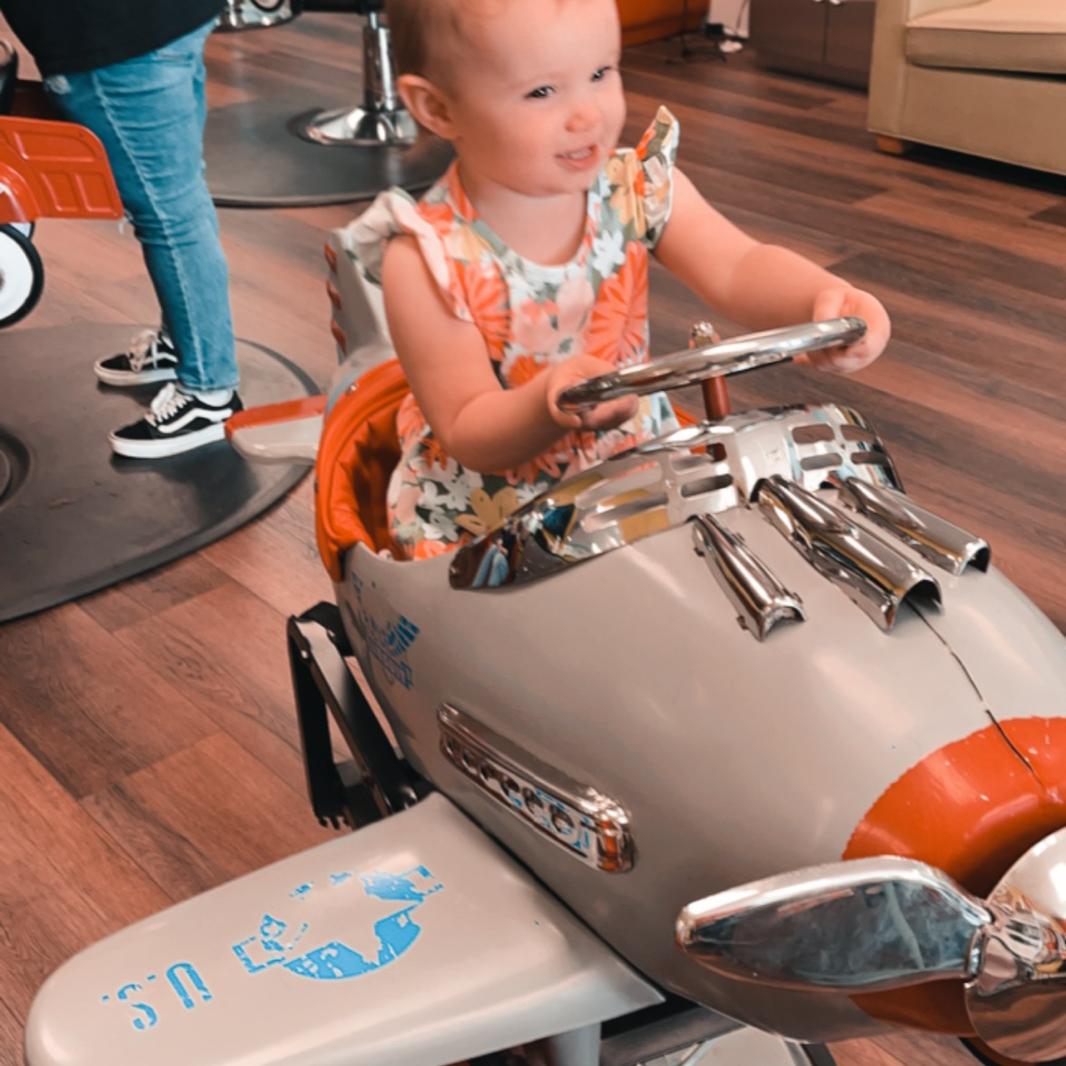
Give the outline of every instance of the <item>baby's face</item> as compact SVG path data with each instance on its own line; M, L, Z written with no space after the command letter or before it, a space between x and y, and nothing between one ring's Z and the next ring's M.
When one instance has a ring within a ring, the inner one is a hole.
M552 196L587 189L618 142L626 114L619 71L620 31L615 0L473 0L465 10L462 39L453 44L448 83L456 131L455 141L464 169L529 196Z

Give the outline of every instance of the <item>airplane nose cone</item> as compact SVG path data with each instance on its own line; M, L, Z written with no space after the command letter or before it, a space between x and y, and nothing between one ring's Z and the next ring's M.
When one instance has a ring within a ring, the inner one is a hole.
M1033 717L1012 719L992 725L931 753L890 786L858 824L842 857L852 859L889 854L915 859L944 871L975 896L986 899L1019 858L1066 823L1066 718ZM886 992L855 994L855 1004L879 1020L940 1033L971 1037L974 1032L961 981L949 980Z
M996 921L984 935L977 977L966 984L965 1008L980 1039L997 1053L1022 1062L1041 1063L1066 1057L1066 830L1057 831L1028 850L1005 874L987 900Z

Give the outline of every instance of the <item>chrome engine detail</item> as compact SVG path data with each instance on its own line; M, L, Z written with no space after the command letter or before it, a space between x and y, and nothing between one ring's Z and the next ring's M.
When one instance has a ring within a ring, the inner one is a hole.
M777 473L815 492L833 474L895 489L902 487L891 461L875 432L857 412L839 405L799 406L742 412L718 421L687 426L635 447L591 469L565 479L511 515L501 526L456 552L449 572L452 588L488 589L540 579L565 568L681 524L699 514L718 514L747 504L759 482Z
M762 642L779 623L805 621L806 617L801 598L788 590L772 572L750 551L742 538L728 529L712 515L697 515L692 520L695 551L707 560L710 570L737 611L739 624Z
M611 873L625 872L633 867L635 856L627 812L618 804L589 787L583 786L519 748L456 708L446 704L439 707L440 747L445 756L491 798L586 864Z
M839 491L841 502L870 518L879 525L893 533L933 564L957 576L970 565L981 571L987 571L991 554L987 542L925 509L897 491L852 477L841 479L834 474L827 480Z
M900 604L910 598L926 597L938 606L942 603L940 586L932 576L912 563L890 545L851 522L843 512L797 484L775 474L762 484L757 494L758 504L767 518L818 571L835 584L884 631L890 631L895 623Z

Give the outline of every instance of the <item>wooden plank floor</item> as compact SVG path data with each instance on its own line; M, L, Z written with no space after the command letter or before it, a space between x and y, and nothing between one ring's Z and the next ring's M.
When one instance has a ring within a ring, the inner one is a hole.
M677 62L676 43L632 49L624 61L634 139L662 102L682 120L681 164L714 203L757 237L790 245L881 295L893 316L896 334L887 356L857 379L786 369L743 379L735 390L737 405L826 398L852 403L872 417L889 442L909 489L918 499L988 536L999 565L1066 629L1066 437L1063 411L1066 332L1066 181L932 151L903 159L878 155L864 129L865 97L858 92L760 71L746 54L722 62ZM268 514L192 557L84 600L0 627L0 1064L18 1064L20 1029L36 987L50 970L86 944L170 903L325 839L305 801L283 646L284 618L331 594L313 544L308 483ZM237 331L287 354L324 384L334 363L320 253L325 229L348 222L356 207L221 212ZM21 330L85 321L151 324L156 314L135 241L110 224L44 223L36 235L50 278L43 302ZM216 105L244 100L250 72L323 88L323 99L336 100L337 85L355 85L356 28L349 16L305 16L284 29L214 38L209 45L211 98ZM954 1042L901 1035L837 1046L840 1066L973 1065ZM683 345L690 321L707 315L691 296L657 269L651 287L654 348L664 352ZM62 388L41 351L41 388Z

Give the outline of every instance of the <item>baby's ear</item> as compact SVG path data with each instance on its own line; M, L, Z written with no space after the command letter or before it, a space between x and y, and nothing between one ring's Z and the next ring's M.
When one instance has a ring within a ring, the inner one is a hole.
M440 88L424 77L412 74L403 74L397 80L397 88L408 110L419 124L446 140L454 140L454 127L448 98Z

